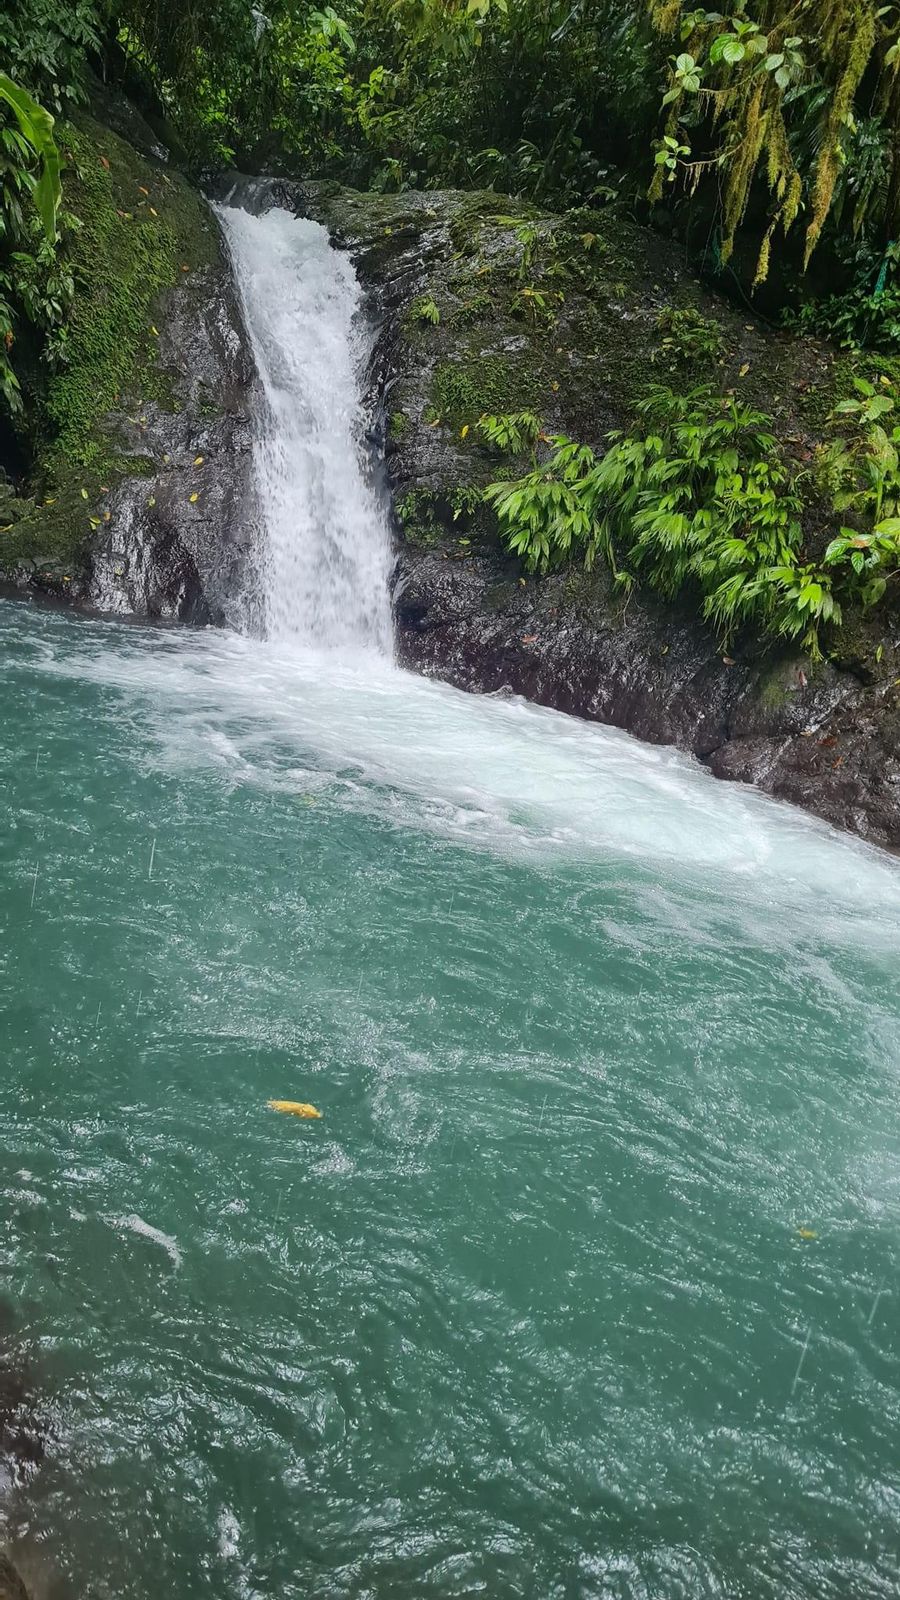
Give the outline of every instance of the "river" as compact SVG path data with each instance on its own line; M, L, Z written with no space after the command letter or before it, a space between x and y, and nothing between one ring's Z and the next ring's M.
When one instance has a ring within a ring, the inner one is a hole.
M900 870L893 860L748 790L718 783L685 757L512 699L471 697L402 672L391 663L385 507L363 464L359 373L367 338L354 274L313 223L223 211L265 391L256 460L261 517L258 577L243 632L142 628L10 604L0 606L4 699L2 728L5 1065L0 1096L3 1279L49 1426L46 1463L24 1483L6 1485L0 1512L37 1596L276 1600L863 1600L896 1595L900 1581L899 1023ZM312 1102L323 1115L308 1122L267 1109L271 1098Z

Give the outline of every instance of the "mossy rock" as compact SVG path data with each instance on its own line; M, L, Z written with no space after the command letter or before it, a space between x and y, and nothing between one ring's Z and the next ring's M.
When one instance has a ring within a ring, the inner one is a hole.
M136 459L115 426L118 413L138 418L149 404L171 411L178 410L177 374L159 359L164 292L220 258L218 230L205 202L178 173L144 157L113 132L82 113L57 128L64 164L64 208L77 221L66 237L65 252L76 286L67 332L64 365L55 371L33 370L25 378L31 464L28 493L0 506L0 568L11 571L27 560L54 572L63 591L83 562L86 549L103 525L105 495L125 476L152 470L152 463Z

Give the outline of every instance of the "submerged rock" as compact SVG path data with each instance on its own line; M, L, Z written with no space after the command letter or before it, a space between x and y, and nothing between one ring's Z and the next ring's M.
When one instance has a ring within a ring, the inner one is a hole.
M749 782L881 845L900 846L900 633L896 616L842 631L842 659L815 664L798 652L743 641L727 651L695 613L638 591L625 603L606 573L570 569L534 579L502 551L494 516L479 502L478 488L503 473L505 463L479 445L476 423L483 413L533 409L548 428L600 447L610 429L630 426L636 401L653 380L684 389L705 381L771 412L787 454L806 463L850 375L847 360L820 344L778 333L702 288L686 270L676 248L612 210L555 217L496 194L434 193L372 197L324 184L275 183L276 199L327 224L336 243L351 250L381 326L371 373L372 399L396 509L398 555L394 586L399 658L406 665L474 691L512 690L540 703L617 726L649 741L673 744L705 761L716 776ZM543 305L527 293L537 283Z
M28 1591L17 1570L10 1559L4 1555L0 1553L0 1600L29 1600Z
M29 1600L28 1592L23 1581L11 1560L5 1555L0 1552L0 1600Z

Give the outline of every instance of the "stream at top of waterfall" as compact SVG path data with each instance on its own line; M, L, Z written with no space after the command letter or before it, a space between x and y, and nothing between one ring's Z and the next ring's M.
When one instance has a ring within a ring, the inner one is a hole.
M157 630L2 604L3 974L6 1022L0 1149L6 1208L1 1264L46 1448L41 1469L4 1483L0 1516L35 1596L316 1600L855 1600L896 1595L900 1581L900 1484L898 951L900 871L895 861L751 791L717 783L687 758L510 698L472 697L399 671L389 659L388 524L360 459L359 367L367 347L355 278L313 223L222 212L265 393L256 460L261 532L258 591L247 603L263 634ZM313 1102L320 1121L277 1115L270 1099Z

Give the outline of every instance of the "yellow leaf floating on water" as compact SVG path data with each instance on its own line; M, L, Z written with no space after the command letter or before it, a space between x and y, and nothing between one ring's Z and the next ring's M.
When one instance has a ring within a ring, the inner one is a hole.
M190 495L189 498L190 503L196 503L199 497L198 493L195 492Z
M307 1119L321 1119L322 1113L311 1104L287 1100L270 1100L267 1104L269 1109Z
M202 455L198 455L198 456L194 458L193 465L196 467L202 465L204 461L204 457Z
M803 1227L797 1229L798 1236L804 1239L808 1240L817 1238L816 1231Z

